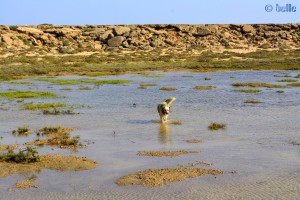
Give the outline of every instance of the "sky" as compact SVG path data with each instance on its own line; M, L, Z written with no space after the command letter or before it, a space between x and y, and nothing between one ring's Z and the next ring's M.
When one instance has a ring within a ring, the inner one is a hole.
M244 24L267 23L300 23L300 0L222 0L186 0L91 0L0 0L0 25L36 25L46 23L57 25L83 25L87 24L94 25L137 24ZM279 7L285 6L286 4L290 4L295 7L296 12L279 12ZM272 11L266 11L270 6Z

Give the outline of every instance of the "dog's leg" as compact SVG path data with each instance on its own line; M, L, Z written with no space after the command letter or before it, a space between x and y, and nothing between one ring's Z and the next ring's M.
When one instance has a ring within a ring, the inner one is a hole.
M164 115L162 118L162 123L166 123L168 120L167 121L168 115Z

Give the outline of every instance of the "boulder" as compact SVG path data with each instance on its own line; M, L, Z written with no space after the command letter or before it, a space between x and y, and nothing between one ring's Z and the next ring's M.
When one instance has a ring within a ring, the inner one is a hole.
M80 30L66 27L62 27L64 28L58 28L48 29L43 32L54 34L58 37L62 36L75 37L81 34L81 31Z
M34 36L35 37L37 37L43 34L44 32L38 29L29 27L18 27L17 30L18 32Z
M125 26L118 26L114 28L114 31L117 36L121 36L126 33L130 32L131 29L129 27Z
M244 33L248 33L255 34L256 32L256 30L250 25L243 25L242 30Z
M192 34L195 36L198 36L203 37L204 36L211 35L212 34L210 30L208 28L204 27L197 27L196 32Z
M124 40L124 37L120 36L115 36L117 37L114 37L110 39L109 39L107 43L109 47L117 47L121 45Z
M110 29L110 30L105 31L104 33L99 35L99 40L104 41L105 41L114 37L113 30Z

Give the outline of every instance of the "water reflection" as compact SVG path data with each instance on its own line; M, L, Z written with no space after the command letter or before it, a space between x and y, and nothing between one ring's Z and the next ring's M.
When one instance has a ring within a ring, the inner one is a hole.
M161 144L172 144L172 140L170 132L168 123L160 123L159 130L159 140Z

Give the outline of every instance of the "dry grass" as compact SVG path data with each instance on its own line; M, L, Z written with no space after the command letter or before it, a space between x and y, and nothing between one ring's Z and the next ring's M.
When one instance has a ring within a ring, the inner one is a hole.
M262 91L258 89L239 89L237 90L233 90L236 92L250 93L258 93Z
M171 91L177 90L177 88L171 87L161 87L160 90Z
M245 103L252 104L256 104L263 103L261 101L257 100L253 100L255 99L251 100L247 100L243 102Z
M213 86L204 86L198 85L194 87L194 89L199 90L210 90L217 87Z
M225 130L227 127L227 125L223 123L211 122L211 123L208 127L208 129L213 131L218 130Z
M284 88L287 86L275 84L264 83L254 82L248 82L246 83L233 83L232 86L237 87L259 87L274 88Z
M140 156L144 156L161 157L174 157L179 156L184 154L199 153L201 152L199 151L190 151L182 150L179 150L175 151L139 151L137 155Z

